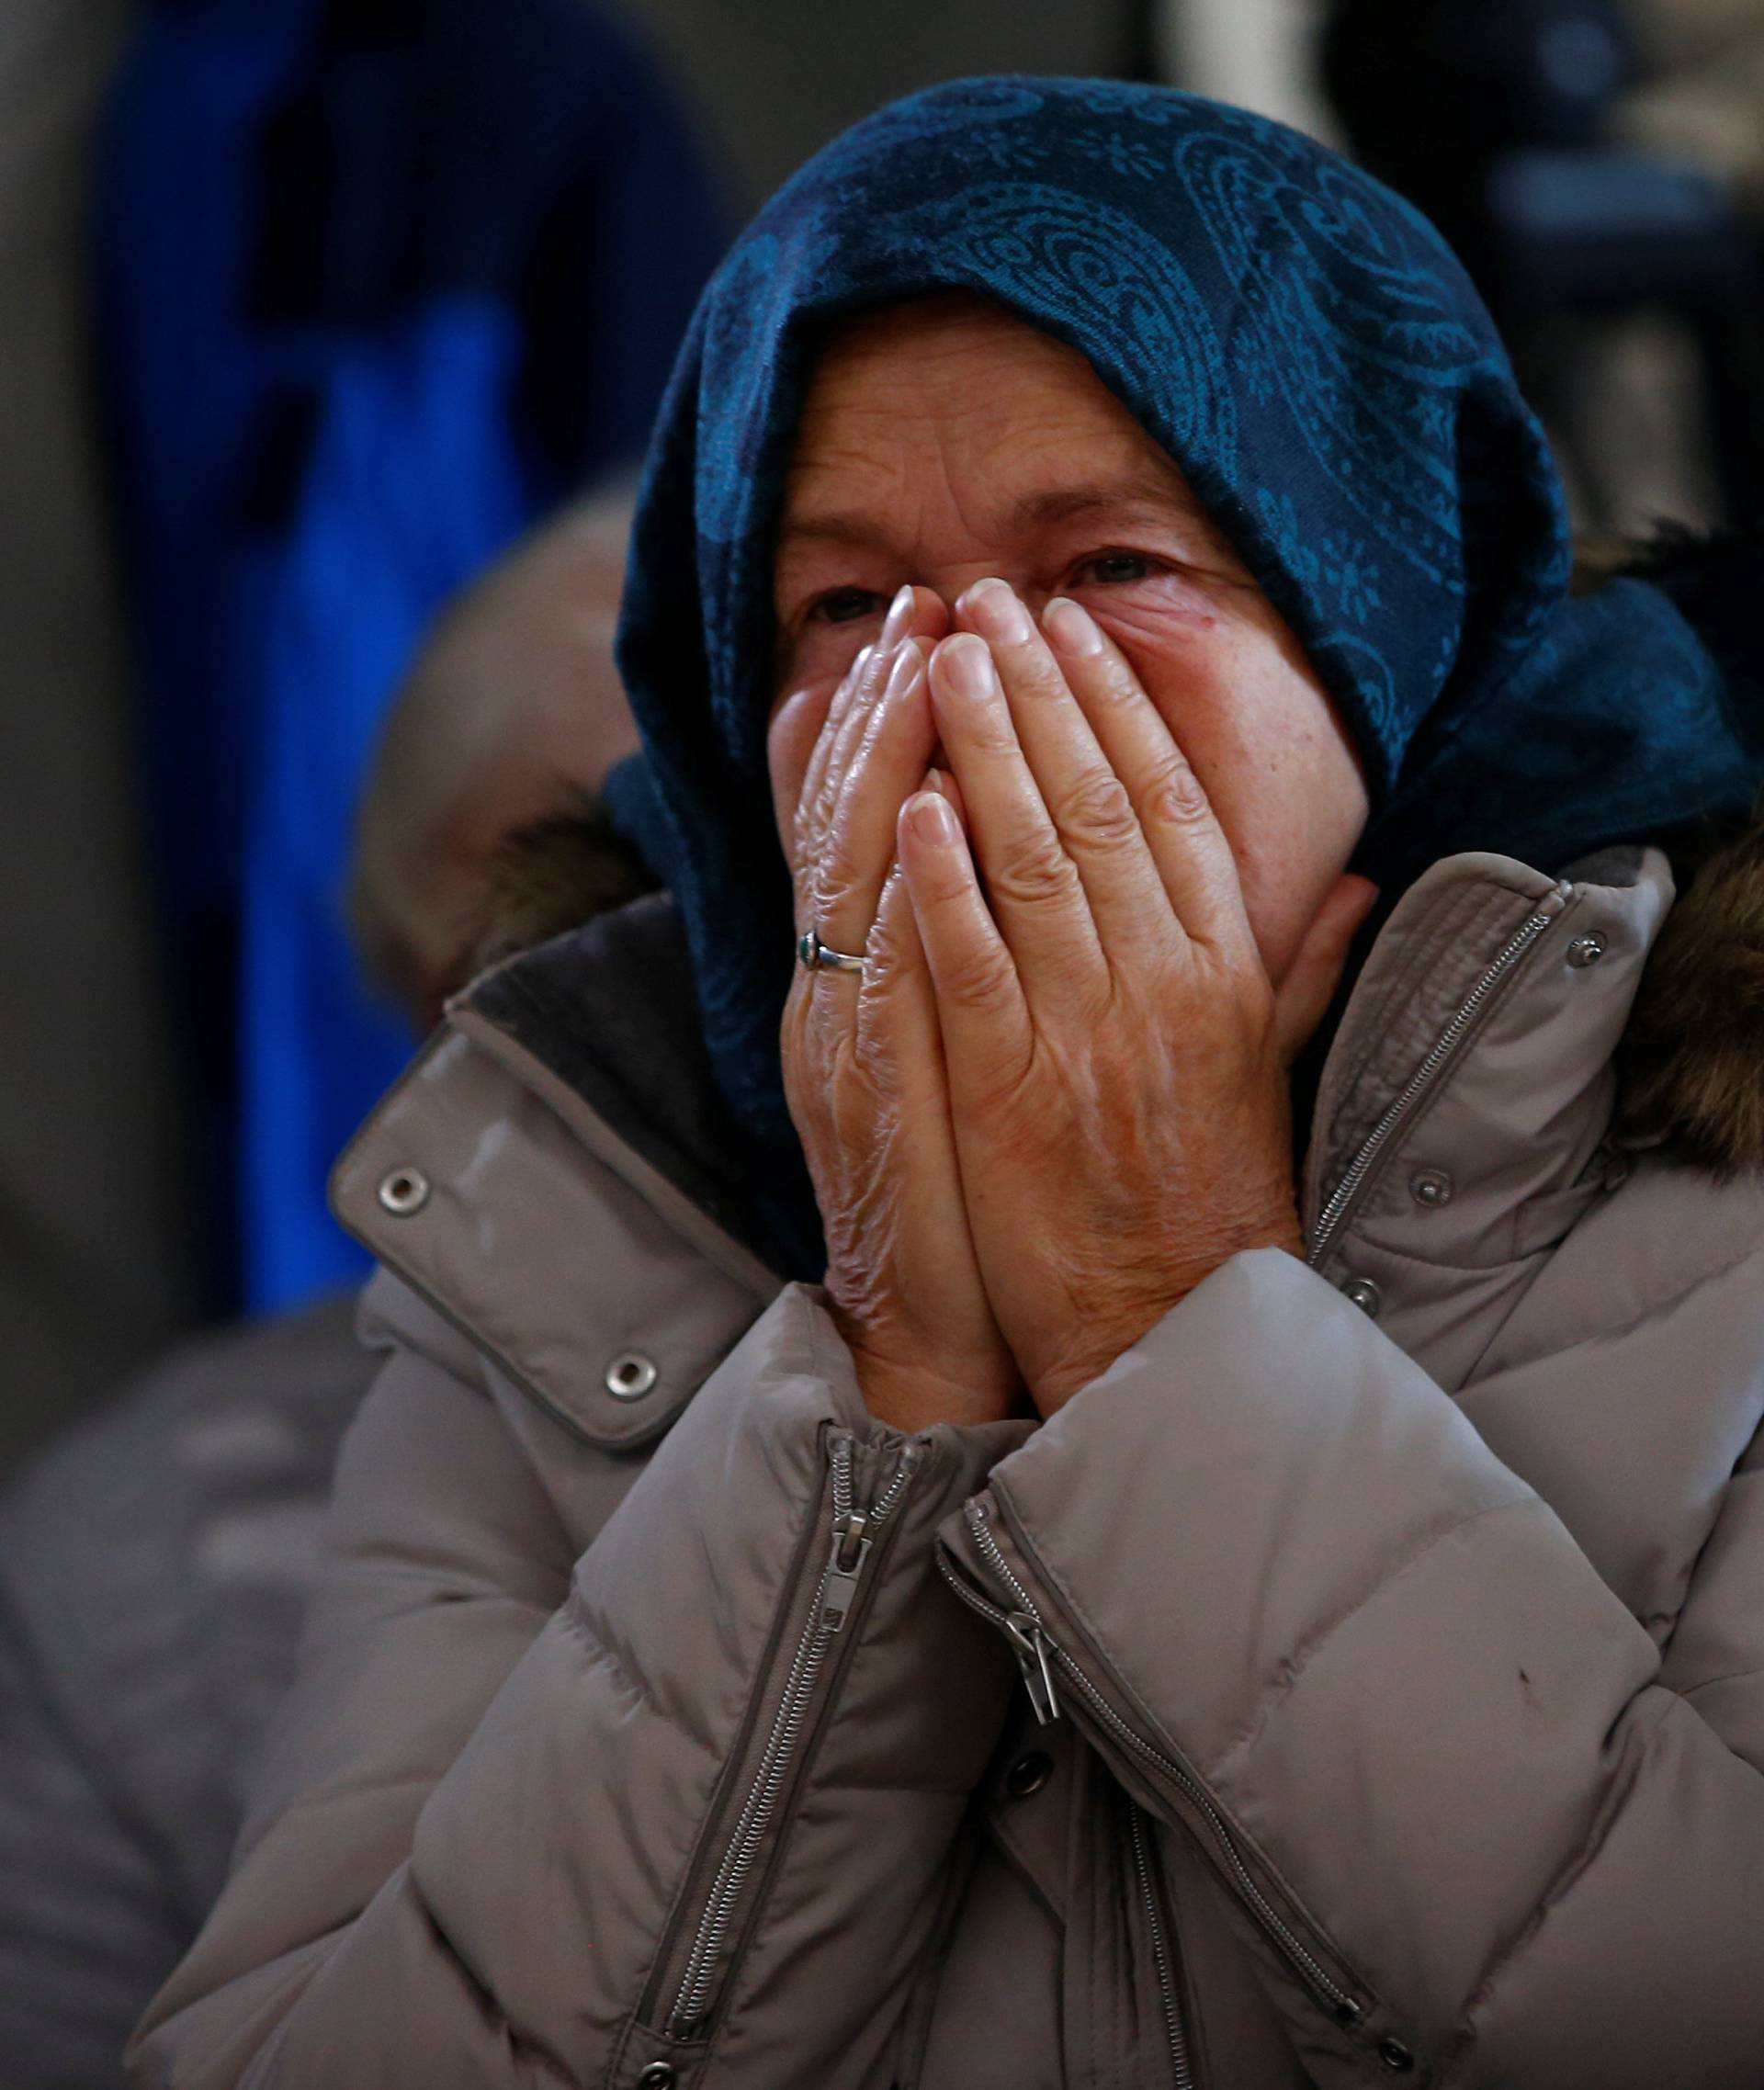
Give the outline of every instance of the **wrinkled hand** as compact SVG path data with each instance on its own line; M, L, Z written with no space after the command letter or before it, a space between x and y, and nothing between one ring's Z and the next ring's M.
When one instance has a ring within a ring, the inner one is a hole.
M902 808L897 847L933 982L967 1213L986 1295L1039 1409L1050 1415L1235 1252L1266 1245L1301 1252L1291 1151L1289 1065L1324 1011L1375 888L1345 875L1326 901L1277 993L1256 949L1230 848L1187 761L1124 658L1078 604L1049 604L1045 638L1008 588L986 582L957 605L967 630L938 644L929 667L934 721L959 789L960 821L947 796L919 793Z
M789 837L797 934L813 928L830 948L866 957L864 975L798 969L786 1008L781 1044L786 1090L826 1227L829 1305L853 1353L865 1403L880 1418L910 1430L941 1420L973 1423L1005 1416L1021 1395L1021 1380L986 1297L963 1202L934 1000L911 908L895 858L896 826L904 799L925 785L935 737L925 678L930 646L949 628L942 601L923 589L899 600L879 638L828 700L825 687L797 692L781 708L768 737L781 831Z

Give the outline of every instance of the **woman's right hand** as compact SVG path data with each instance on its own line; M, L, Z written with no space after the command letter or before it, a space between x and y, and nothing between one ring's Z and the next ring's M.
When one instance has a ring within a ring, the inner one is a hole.
M1020 1376L983 1291L961 1189L936 1009L916 922L894 853L899 808L927 783L954 791L928 768L936 740L925 674L931 646L949 629L945 605L929 590L902 590L874 648L863 654L827 702L824 687L793 694L775 713L768 738L775 797L793 875L797 935L812 929L830 948L865 956L863 975L797 967L781 1033L785 1087L825 1225L829 1306L853 1352L865 1403L880 1419L910 1431L940 1420L968 1424L1007 1416L1020 1393Z

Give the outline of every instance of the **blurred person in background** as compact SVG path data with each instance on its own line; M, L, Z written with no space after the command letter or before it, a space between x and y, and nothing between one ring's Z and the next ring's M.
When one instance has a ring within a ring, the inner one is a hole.
M353 1302L339 1296L195 1339L31 1465L0 1504L0 2080L7 2090L116 2090L127 2034L194 1937L220 1884L270 1718L291 1675L338 1443L376 1368L355 1335ZM542 941L647 889L653 881L597 800L605 774L637 742L610 654L630 501L620 489L567 513L534 534L450 607L429 639L389 718L358 819L353 902L368 971L424 1033L455 988L490 954Z
M1755 218L1764 217L1764 0L1627 0L1649 65L1626 96L1617 112L1620 134L1636 145L1696 160L1726 178L1743 197Z
M746 213L759 207L810 154L881 103L933 84L982 73L1097 75L1138 80L1157 77L1165 0L1091 0L1080 8L1065 0L972 0L955 9L938 0L893 0L888 6L828 6L825 0L766 0L764 6L731 8L726 0L616 0L665 57L699 114Z
M362 1317L386 1361L348 1442L301 1668L216 1911L130 2050L136 2081L178 2090L315 2084L1036 2087L1448 2081L1466 2090L1755 2090L1764 2055L1764 1095L1758 1038L1764 700L1749 564L1725 552L1574 595L1560 481L1481 300L1414 209L1291 130L1178 94L1097 82L968 81L881 110L821 154L755 220L707 292L672 387L636 518L618 657L647 756L654 894L481 978L339 1164L337 1210L381 1260Z
M659 64L617 17L581 0L166 0L146 6L113 89L99 153L95 240L98 337L134 612L150 819L183 1022L220 1214L210 1249L234 1266L223 1292L256 1311L297 1301L361 1273L361 1257L324 1213L323 1179L336 1150L403 1063L409 1040L399 1014L364 990L350 954L341 897L353 812L386 705L433 613L559 500L640 456L673 352L723 239L721 209L692 123Z
M722 238L723 212L688 120L630 32L582 0L391 6L332 0L85 6L22 0L0 22L0 265L9 295L0 393L10 553L0 584L0 637L11 680L0 766L8 1018L0 1031L0 1320L9 1346L0 1468L201 1315L296 1300L355 1275L361 1261L322 1213L323 1169L407 1049L397 1013L360 987L347 955L340 890L350 813L386 702L431 611L562 495L640 452L666 364Z
M463 593L436 623L405 694L386 721L356 826L348 913L366 974L427 1031L441 1020L443 995L464 981L470 958L491 947L486 901L507 910L512 898L507 879L486 880L511 834L569 818L559 780L595 788L639 744L612 659L634 488L616 486L564 511ZM535 866L531 833L523 871Z
M1490 0L1470 8L1444 0L1332 0L1322 46L1323 71L1332 102L1363 163L1418 203L1450 237L1504 328L1525 389L1555 436L1580 523L1589 530L1634 532L1662 517L1748 527L1764 515L1764 238L1738 133L1749 130L1753 157L1764 153L1764 106L1753 99L1744 119L1686 65L1689 50L1718 40L1712 7L1688 7L1680 33L1671 6L1636 9L1615 0ZM1744 60L1736 6L1727 6L1724 40Z
M1700 169L1732 201L1738 251L1735 288L1693 333L1688 390L1702 392L1701 408L1718 452L1707 467L1722 491L1728 524L1755 529L1764 524L1764 0L1628 0L1646 63L1614 111L1613 134L1634 151Z

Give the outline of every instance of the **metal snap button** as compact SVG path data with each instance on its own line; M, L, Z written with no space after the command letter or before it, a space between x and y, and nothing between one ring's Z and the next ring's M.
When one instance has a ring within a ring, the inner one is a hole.
M607 1390L615 1398L624 1401L634 1401L643 1397L653 1388L659 1376L658 1368L649 1357L635 1351L618 1353L606 1366L604 1382Z
M1590 933L1577 938L1571 942L1566 950L1566 961L1570 966L1580 969L1592 966L1601 958L1605 952L1606 946L1604 937L1596 933Z
M1454 1193L1454 1183L1449 1173L1440 1169L1423 1169L1411 1177L1409 1188L1415 1202L1428 1208L1440 1208L1450 1203Z
M659 2061L650 2064L643 2069L637 2079L640 2090L670 2090L676 2081L676 2073L673 2065L665 2062Z
M382 1179L378 1189L379 1202L387 1212L396 1216L409 1216L421 1210L429 1199L431 1189L428 1180L418 1169L406 1165L401 1165L388 1172Z
M1053 1759L1046 1752L1034 1751L1020 1757L1011 1766L1006 1778L1007 1790L1013 1798L1022 1799L1029 1797L1046 1785L1053 1770Z
M1414 2067L1414 2054L1404 2043L1393 2037L1387 2036L1380 2040L1377 2050L1380 2059L1386 2069L1398 2073L1408 2072Z
M1344 1295L1370 1317L1375 1319L1379 1315L1382 1305L1382 1296L1376 1283L1363 1278L1349 1280L1342 1287Z

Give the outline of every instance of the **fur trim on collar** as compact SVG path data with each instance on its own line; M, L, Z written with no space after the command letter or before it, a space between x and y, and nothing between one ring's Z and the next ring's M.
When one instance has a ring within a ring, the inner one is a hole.
M1756 820L1744 833L1708 853L1698 867L1674 866L1688 881L1664 923L1648 962L1620 1052L1621 1100L1617 1127L1626 1142L1671 1144L1721 1176L1764 1169L1764 820Z
M515 830L501 846L492 863L479 932L470 943L461 972L460 986L494 965L622 907L660 887L636 850L618 833L602 799L582 790L573 794L553 812Z
M1721 1176L1764 1168L1764 809L1762 805L1744 830L1706 837L1674 855L1680 892L1652 952L1619 1056L1622 1083L1618 1126L1624 1138L1673 1145ZM1671 598L1719 661L1732 695L1736 725L1760 754L1755 736L1745 732L1745 720L1764 718L1764 652L1758 637L1757 601L1764 570L1764 526L1705 537L1668 526L1620 568L1626 576L1650 582Z

